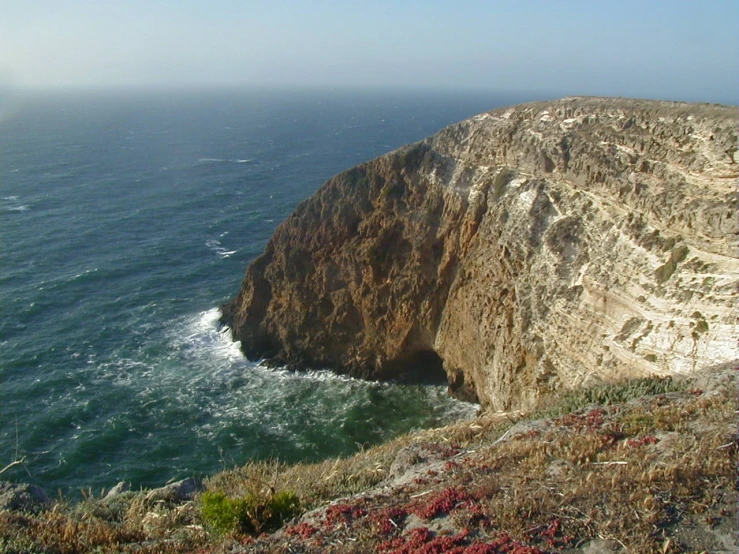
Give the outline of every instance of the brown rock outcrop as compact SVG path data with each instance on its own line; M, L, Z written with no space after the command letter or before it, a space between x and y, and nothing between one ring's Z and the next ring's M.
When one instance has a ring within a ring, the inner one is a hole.
M238 297L222 307L222 319L249 358L266 358L297 367L326 367L364 378L412 380L447 378L453 391L495 409L530 406L543 394L596 381L653 374L682 373L737 358L735 299L739 274L736 244L736 191L739 163L736 108L722 106L600 98L568 98L557 101L526 104L483 114L447 128L432 137L356 167L329 180L280 225L261 256L250 265Z

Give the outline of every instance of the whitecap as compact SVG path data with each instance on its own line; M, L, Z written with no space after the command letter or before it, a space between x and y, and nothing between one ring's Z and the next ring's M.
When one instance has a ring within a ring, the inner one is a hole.
M224 259L229 257L237 252L239 250L228 250L222 246L221 242L214 239L210 239L205 242L207 247L221 258Z
M233 159L215 158L199 158L197 163L206 164L226 163L245 164L254 163L254 160L250 159L239 159L237 158Z
M184 347L188 352L196 357L209 357L213 356L218 359L233 361L245 359L240 349L240 343L232 341L228 329L219 325L221 314L219 308L212 308L189 319L185 324L185 328L181 330L179 337L173 337L176 345Z
M98 271L98 268L94 268L92 269L87 269L83 272L75 275L71 280L73 281L90 274Z
M6 211L13 212L22 212L29 211L30 207L26 205L20 205L22 206L18 206L6 208Z

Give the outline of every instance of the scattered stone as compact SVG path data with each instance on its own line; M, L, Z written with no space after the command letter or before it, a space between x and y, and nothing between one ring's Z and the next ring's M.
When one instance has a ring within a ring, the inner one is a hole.
M178 503L185 502L193 499L196 494L204 489L202 480L190 477L170 484L163 487L151 490L145 497L146 502L151 503L159 502Z
M19 484L4 482L0 482L0 510L18 511L25 512L36 513L43 509L50 501L45 491L41 488L37 486L23 483Z
M516 423L502 436L498 440L498 442L503 442L507 440L511 440L522 435L529 435L542 433L547 431L552 427L552 423L549 419L531 420L524 419Z
M424 448L422 444L412 444L399 450L389 469L388 476L391 479L396 479L404 475L414 466L427 461L430 453Z
M614 554L623 551L621 545L615 541L599 539L594 540L589 542L581 548L583 554Z
M106 495L104 498L105 502L111 500L117 497L121 494L130 490L130 483L125 481L121 481L113 487Z

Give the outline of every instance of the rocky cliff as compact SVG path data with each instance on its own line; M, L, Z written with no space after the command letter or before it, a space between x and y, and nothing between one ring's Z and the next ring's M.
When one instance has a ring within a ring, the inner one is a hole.
M494 409L532 406L542 395L603 380L645 375L683 373L738 358L735 301L739 272L737 253L737 109L724 106L597 98L568 98L557 101L532 103L486 113L447 128L432 137L346 171L331 179L279 226L262 255L250 265L237 298L222 307L222 319L249 358L266 358L297 367L324 367L371 379L428 380L447 379L453 392Z

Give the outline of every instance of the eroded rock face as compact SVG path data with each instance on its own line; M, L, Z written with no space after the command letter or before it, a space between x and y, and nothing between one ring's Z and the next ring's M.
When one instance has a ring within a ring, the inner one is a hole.
M738 358L734 309L739 271L736 246L737 110L731 107L622 99L568 98L557 101L526 104L483 114L450 127L421 142L366 163L334 177L280 225L261 256L250 265L238 297L222 307L223 318L249 358L265 358L297 367L328 367L363 378L412 380L447 378L453 391L493 409L526 408L544 394L597 381L655 374L682 373Z

